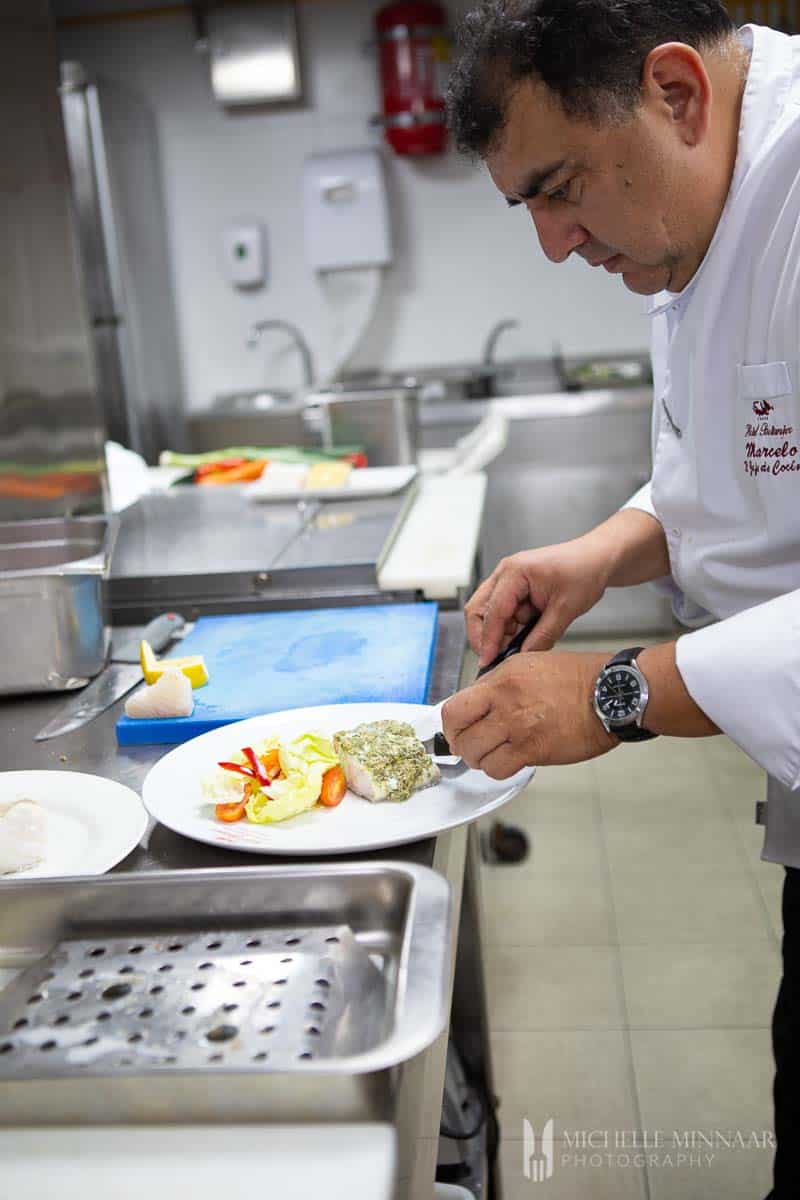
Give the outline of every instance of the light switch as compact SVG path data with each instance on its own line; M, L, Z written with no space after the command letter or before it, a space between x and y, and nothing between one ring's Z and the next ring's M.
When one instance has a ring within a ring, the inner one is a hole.
M233 285L239 288L254 288L263 286L266 281L266 254L264 230L256 223L245 225L233 226L225 230L223 236L223 244L224 256L228 278Z

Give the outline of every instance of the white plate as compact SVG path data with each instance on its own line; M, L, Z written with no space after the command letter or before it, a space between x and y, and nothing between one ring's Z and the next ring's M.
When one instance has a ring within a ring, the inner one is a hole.
M47 840L45 858L41 863L21 871L0 875L0 882L53 876L102 874L118 863L137 845L147 826L147 815L137 794L128 787L102 777L66 770L31 770L0 773L0 804L20 798L35 799L47 812Z
M417 474L417 467L413 465L393 466L355 469L350 472L346 484L340 487L319 489L304 488L300 477L295 484L288 484L279 475L274 481L270 481L269 466L260 479L242 486L243 493L251 500L268 502L282 500L302 500L311 499L334 500L387 496L404 489Z
M202 783L218 761L229 758L233 752L274 733L286 739L310 730L329 734L377 719L399 719L414 724L429 712L428 706L396 703L322 706L264 715L215 729L175 748L152 768L143 784L143 802L152 816L170 829L200 842L245 852L293 856L337 854L383 848L415 841L472 821L511 800L530 781L535 768L526 768L505 781L494 781L481 772L471 770L455 776L443 769L441 783L415 793L408 801L371 803L348 791L339 806L330 809L319 806L285 822L261 826L243 820L229 825L215 820L213 806L203 794Z

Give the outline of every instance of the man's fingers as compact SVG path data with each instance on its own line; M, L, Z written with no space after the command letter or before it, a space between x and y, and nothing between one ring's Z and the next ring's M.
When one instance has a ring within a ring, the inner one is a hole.
M540 619L534 629L525 641L522 648L523 651L544 651L552 649L563 633L567 625L562 626L558 619L550 616L546 613Z
M448 699L442 709L442 718L443 730L451 748L463 732L488 715L491 710L491 693L488 688L478 685L473 685L458 692Z
M482 639L480 646L479 665L484 666L494 658L502 647L504 635L508 624L517 619L518 608L526 601L530 609L527 581L520 571L510 568L499 577L489 600L483 621Z
M495 572L481 583L472 596L465 607L465 617L467 636L470 646L476 654L480 652L484 617L495 583Z
M511 777L526 765L524 757L519 749L514 747L510 742L506 741L488 754L477 764L480 770L495 780L503 780Z
M470 767L478 768L485 758L505 743L508 736L508 729L498 718L497 714L491 711L487 715L465 729L453 739L448 739L452 752L461 756Z

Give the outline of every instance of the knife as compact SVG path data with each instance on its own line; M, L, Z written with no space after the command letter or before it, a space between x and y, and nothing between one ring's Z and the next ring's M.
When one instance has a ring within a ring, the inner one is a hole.
M118 652L112 648L111 661L98 677L64 705L57 716L45 725L35 736L34 741L44 741L78 729L90 722L138 684L143 678L139 657L140 640L147 640L156 652L164 649L186 627L183 617L174 613L166 613L155 618L145 627L139 639L129 639Z
M443 765L458 765L461 761L460 757L453 755L442 729L441 709L446 701L442 701L427 714L416 731L418 736L437 762ZM477 672L476 680L483 677L508 658L520 652L525 642L539 620L541 613L534 609L532 616L497 656Z

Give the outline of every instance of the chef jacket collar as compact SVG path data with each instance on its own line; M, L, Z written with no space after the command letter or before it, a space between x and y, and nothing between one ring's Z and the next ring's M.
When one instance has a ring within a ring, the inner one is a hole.
M736 161L729 191L712 240L694 276L679 294L663 290L646 299L646 313L655 317L674 304L685 302L720 240L732 206L745 178L753 166L786 102L792 79L792 52L790 39L770 28L747 24L739 30L739 37L751 56L742 102Z

